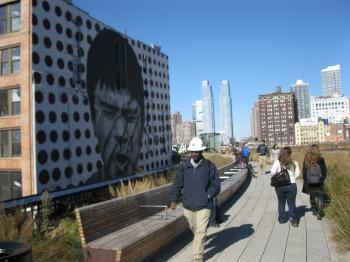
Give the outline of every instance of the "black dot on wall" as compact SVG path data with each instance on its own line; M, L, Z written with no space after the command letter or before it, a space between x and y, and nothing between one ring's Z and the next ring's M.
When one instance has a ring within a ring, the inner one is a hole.
M59 180L61 176L61 172L59 168L54 168L52 172L52 176L54 181L58 181Z
M79 122L80 118L80 116L78 112L75 112L73 116L73 117L75 121L75 122Z
M43 25L46 30L50 30L51 26L51 25L48 19L45 18L43 21Z
M78 31L75 36L76 40L79 41L83 41L83 37L84 37L82 33L83 32Z
M36 26L38 24L38 20L36 15L34 13L32 16L32 25Z
M32 5L33 7L37 6L37 0L32 0Z
M91 155L91 153L92 151L90 146L87 146L86 149L86 153L87 155Z
M67 28L66 31L66 36L69 38L73 37L72 36L72 30L69 28Z
M39 57L38 53L34 52L32 54L32 60L34 64L38 64L40 61L40 55Z
M62 138L64 141L68 141L70 136L69 132L66 130L62 132Z
M92 25L90 20L87 20L86 23L87 28L90 29L92 28Z
M54 104L55 102L55 95L53 93L49 93L48 98L50 104Z
M41 164L45 164L47 162L48 158L47 152L43 150L42 150L38 152L38 157L37 155L38 159L38 162Z
M80 139L81 137L81 131L78 129L76 129L74 133L74 135L76 139Z
M95 30L98 32L102 31L101 30L100 25L96 23L95 26Z
M71 12L67 11L65 14L65 17L67 21L71 21L72 17L72 16Z
M66 82L65 78L62 76L60 76L58 80L60 86L65 86Z
M62 50L63 52L63 47L64 49L63 44L61 41L57 41L56 44L56 46L57 50L61 52Z
M97 169L101 169L102 167L102 163L99 159L96 164Z
M52 44L51 40L49 39L51 38L45 37L44 39L44 43L47 48L51 48Z
M79 103L79 99L77 95L73 95L72 100L75 105L77 105Z
M42 80L41 74L38 72L34 72L34 80L36 84L40 84L41 82L41 78Z
M87 166L88 173L89 172L91 172L93 168L93 167L92 163L88 163Z
M82 164L78 164L77 168L77 172L78 174L82 174L83 170L83 165Z
M90 138L91 134L90 130L88 129L86 129L85 132L85 136L88 140Z
M40 124L42 124L45 120L45 114L41 111L37 111L36 114L36 121Z
M50 123L55 123L57 119L57 116L55 112L54 111L50 111L49 115L49 119Z
M60 34L63 32L63 29L61 24L57 23L55 26L56 31L59 35Z
M69 178L72 176L73 172L72 168L71 167L67 167L66 169L65 167L65 172L64 172L66 177Z
M50 6L48 2L47 1L43 1L42 4L43 9L47 12L50 11Z
M54 78L52 74L51 73L46 76L46 80L48 84L49 85L53 85L54 83Z
M64 60L60 58L57 60L57 65L60 69L64 69L64 67L65 63L64 65Z
M78 15L75 19L75 21L76 25L81 26L83 22L81 17L79 16Z
M60 7L56 6L55 8L55 12L58 17L60 17L62 14L62 9Z
M46 141L46 133L42 130L41 130L37 132L37 134L36 138L39 144L44 144Z
M63 153L64 159L69 160L71 156L71 152L70 149L65 149Z
M87 42L90 44L92 44L92 38L89 34L87 37Z
M81 147L77 147L75 150L75 153L77 157L80 157L82 155L82 151Z
M67 103L68 99L68 97L66 93L63 93L61 96L61 101L63 104Z
M57 131L54 130L50 132L50 139L52 143L53 143L57 142L58 138L58 134Z
M39 175L39 182L44 185L48 183L49 181L49 174L47 170L42 170Z
M32 43L35 45L37 45L39 41L39 39L37 35L38 34L33 33L32 36Z
M50 56L46 56L45 59L45 64L49 67L51 67L53 62L51 57Z
M52 150L50 156L51 156L51 160L55 162L58 161L59 157L59 151L57 149L53 149L55 150Z
M71 78L69 79L69 83L71 87L71 88L75 88L75 83L73 79Z
M68 121L68 114L64 112L61 114L61 119L63 123L67 123Z

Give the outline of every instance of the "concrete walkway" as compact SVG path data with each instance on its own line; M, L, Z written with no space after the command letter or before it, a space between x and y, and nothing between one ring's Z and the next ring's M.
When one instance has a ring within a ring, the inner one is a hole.
M225 211L225 222L221 224L220 228L209 228L205 251L205 261L229 261L250 262L261 261L265 262L290 261L300 262L304 261L317 262L330 261L343 262L350 261L350 254L337 254L335 244L331 238L331 226L326 220L318 221L312 214L309 204L309 196L301 193L302 184L298 182L297 210L300 220L299 227L295 228L288 223L280 225L277 220L277 199L275 191L270 185L270 175L256 174L256 177L250 178L240 191L223 207ZM188 233L172 246L158 254L152 261L170 261L183 262L192 260L192 251L191 246L192 234ZM256 165L254 170L259 171Z

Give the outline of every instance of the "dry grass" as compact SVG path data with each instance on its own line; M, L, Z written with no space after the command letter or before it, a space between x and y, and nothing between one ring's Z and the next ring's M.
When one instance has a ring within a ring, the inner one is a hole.
M20 209L17 209L13 212L6 212L1 209L0 212L0 240L15 241L28 242L31 240L33 231L34 224L33 219L29 216L25 215Z
M232 162L233 160L233 159L232 155L225 154L213 153L205 153L203 154L204 158L205 158L211 161L219 168L228 164Z

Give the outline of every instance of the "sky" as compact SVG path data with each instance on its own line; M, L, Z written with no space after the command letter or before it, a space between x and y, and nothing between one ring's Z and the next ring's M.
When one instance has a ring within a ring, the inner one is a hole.
M213 88L216 131L220 131L219 89L222 80L230 80L235 138L240 139L250 135L250 115L254 102L258 100L258 95L274 92L277 85L282 86L282 91L290 92L290 85L301 79L309 84L311 96L322 96L321 69L333 65L340 64L343 94L350 98L350 0L215 0L178 0L174 1L156 0L74 0L74 4L87 12L92 16L121 32L125 32L131 37L149 44L153 43L161 46L163 52L169 56L170 94L171 112L180 111L184 120L192 120L192 104L201 98L201 80L209 80Z

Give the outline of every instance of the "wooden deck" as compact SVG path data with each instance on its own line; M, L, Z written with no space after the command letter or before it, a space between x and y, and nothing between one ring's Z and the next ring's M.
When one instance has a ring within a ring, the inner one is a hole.
M280 225L277 220L277 198L274 189L270 185L270 174L265 175L255 174L258 176L249 179L235 197L224 207L226 221L218 228L209 228L205 251L205 261L228 261L251 262L260 261L264 262L293 261L325 262L330 261L343 262L350 261L350 254L338 254L334 242L331 238L331 224L325 220L319 221L313 216L309 206L309 199L307 195L301 193L302 184L298 182L297 210L300 220L299 227L295 228L288 223ZM192 234L188 233L175 244L158 254L152 261L192 261L192 251L190 243L192 239ZM254 170L259 171L256 165Z

